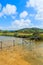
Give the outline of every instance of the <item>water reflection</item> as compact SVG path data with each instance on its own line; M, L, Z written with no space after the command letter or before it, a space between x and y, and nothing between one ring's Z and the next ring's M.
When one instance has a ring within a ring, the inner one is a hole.
M25 60L32 63L32 65L43 65L43 41L37 41L33 40L35 41L25 39L25 46L24 47L27 52L26 54L25 52L24 58ZM27 41L27 45L26 43Z

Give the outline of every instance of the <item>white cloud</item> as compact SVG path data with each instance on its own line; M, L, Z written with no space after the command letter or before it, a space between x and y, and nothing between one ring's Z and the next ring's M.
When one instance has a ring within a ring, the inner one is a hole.
M35 19L39 20L43 20L43 12L38 12L35 17Z
M28 2L27 0L26 7L30 7L30 6L34 8L37 12L35 19L42 20L43 18L43 0L29 0Z
M28 14L28 12L26 11L22 11L24 12L20 13L20 18L25 18Z
M1 13L0 11L0 17L4 16L3 15L2 11Z
M5 15L12 15L16 14L16 11L17 9L15 5L8 4L4 7L3 7L2 11L0 13L0 17L4 16Z
M28 19L24 20L25 19L22 19L18 20L14 20L11 25L12 30L13 29L15 29L18 30L16 29L28 28L31 23L32 22Z
M16 6L14 5L7 4L6 7L3 8L3 13L7 15L15 14L16 12Z

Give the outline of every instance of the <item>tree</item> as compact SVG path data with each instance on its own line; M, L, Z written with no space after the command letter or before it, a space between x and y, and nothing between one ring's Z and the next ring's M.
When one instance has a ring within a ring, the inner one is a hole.
M39 31L36 30L32 35L31 39L34 40L40 40Z

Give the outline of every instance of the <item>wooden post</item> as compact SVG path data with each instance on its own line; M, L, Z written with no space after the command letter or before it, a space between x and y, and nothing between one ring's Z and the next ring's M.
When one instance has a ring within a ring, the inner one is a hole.
M24 42L25 44L24 39L25 38L22 38L22 46L23 50L25 47Z
M13 46L15 46L15 40L13 40Z
M2 41L0 41L1 45L1 51L2 49Z

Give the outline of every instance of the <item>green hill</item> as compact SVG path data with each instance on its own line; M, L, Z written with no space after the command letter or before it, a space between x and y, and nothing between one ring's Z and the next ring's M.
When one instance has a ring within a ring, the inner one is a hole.
M40 37L43 38L43 29L35 28L25 28L23 29L22 29L14 31L14 36L17 37L29 38L32 37L32 38L36 36L38 37L39 36L37 35L38 33ZM33 34L34 34L34 35L33 36Z
M41 32L39 33L43 32L43 29L35 28L23 28L25 29L21 29L14 32L16 32L21 33L19 32L24 33L32 33L36 31Z
M21 37L28 38L26 37L30 38L28 37L33 37L33 33L35 33L34 37L36 35L38 34L36 33L39 33L41 38L43 38L43 29L37 28L23 28L25 29L15 30L17 31L13 30L0 30L0 36L12 36L17 37Z

